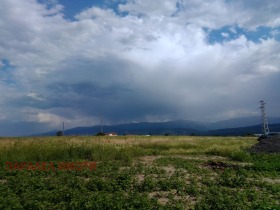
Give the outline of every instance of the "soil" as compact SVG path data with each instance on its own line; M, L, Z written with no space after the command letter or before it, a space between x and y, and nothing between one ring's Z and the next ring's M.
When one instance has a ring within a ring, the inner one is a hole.
M262 139L259 140L259 143L258 143L248 150L253 153L280 153L280 135L274 135L276 136L272 136Z
M223 170L227 168L232 168L237 169L238 167L238 166L227 163L222 162L208 161L205 165L206 167L214 169Z

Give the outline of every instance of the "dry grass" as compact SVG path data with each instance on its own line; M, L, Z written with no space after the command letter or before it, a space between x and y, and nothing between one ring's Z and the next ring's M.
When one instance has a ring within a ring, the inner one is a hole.
M86 143L87 144L112 144L121 145L125 144L128 145L133 144L131 145L148 144L167 144L171 146L174 145L183 144L187 143L191 145L200 145L205 143L209 144L218 142L223 143L223 141L226 146L228 142L233 143L236 145L240 146L240 144L245 145L251 144L252 142L256 142L256 137L223 137L191 136L118 136L114 137L104 136L64 136L62 137L33 137L11 138L0 138L0 146L5 145L9 145L11 146L19 142L26 144L35 143L41 143L46 144L50 143L54 141L57 142L81 145ZM225 143L224 140L228 140Z

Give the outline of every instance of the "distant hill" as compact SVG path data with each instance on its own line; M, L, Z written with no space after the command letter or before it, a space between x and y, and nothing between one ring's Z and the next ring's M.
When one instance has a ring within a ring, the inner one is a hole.
M204 132L203 131L203 135L209 135L214 136L212 135L227 136L242 136L250 134L262 134L261 125L256 125L254 126L241 127L235 128L219 129L215 130L211 130ZM280 132L280 124L270 124L269 126L270 132Z
M147 134L156 135L163 135L167 134L174 135L187 135L200 132L200 130L208 130L202 124L190 121L179 120L175 121L163 122L158 122L154 123L150 122L135 123L115 125L112 126L104 125L102 130L106 133L115 132L119 135L128 135L132 134L141 135L149 135ZM89 127L78 127L65 130L65 135L93 135L97 134L100 130L100 126L93 126ZM42 136L51 136L56 135L56 131L53 131L41 134L38 135Z
M219 129L232 128L245 127L257 125L261 124L261 117L246 117L242 118L237 118L211 123L208 124L208 129L210 130ZM269 117L268 119L268 123L271 124L280 124L280 118L275 118Z
M223 121L212 123L208 123L196 122L192 121L180 120L164 122L149 122L133 123L114 125L110 126L106 125L103 126L103 131L106 133L115 132L119 135L149 135L147 134L154 135L216 135L241 135L261 133L260 119L256 117L250 118L240 118ZM92 126L90 127L78 127L65 130L65 135L96 135L100 130L100 126ZM274 124L269 124L270 131L280 131L280 118L269 118L270 122L277 122ZM56 131L50 131L52 132L43 133L38 136L52 136L56 135Z

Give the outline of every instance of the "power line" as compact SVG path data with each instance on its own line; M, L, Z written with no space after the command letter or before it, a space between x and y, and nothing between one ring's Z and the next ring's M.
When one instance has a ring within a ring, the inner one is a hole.
M103 116L101 112L100 121L100 132L103 133Z

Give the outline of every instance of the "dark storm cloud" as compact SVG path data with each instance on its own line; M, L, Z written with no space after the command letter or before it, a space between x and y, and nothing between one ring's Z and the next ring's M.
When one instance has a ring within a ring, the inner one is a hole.
M156 95L155 97L153 91L147 90L150 85L155 85L160 78L154 78L142 80L140 74L147 74L136 65L131 65L126 61L117 60L113 58L107 58L106 60L92 61L86 61L80 62L65 68L66 69L54 73L56 80L60 81L52 83L51 79L47 87L48 91L46 92L45 101L51 101L50 107L65 107L78 109L85 115L98 117L102 111L104 113L104 117L107 117L111 122L135 120L145 120L145 115L166 115L171 109L170 104L161 103L167 99L160 101ZM79 76L77 76L77 72L73 69L79 69ZM61 77L65 77L62 83L61 81Z

